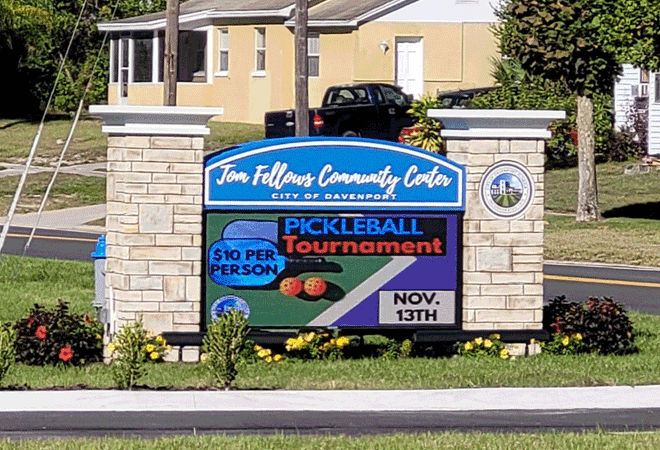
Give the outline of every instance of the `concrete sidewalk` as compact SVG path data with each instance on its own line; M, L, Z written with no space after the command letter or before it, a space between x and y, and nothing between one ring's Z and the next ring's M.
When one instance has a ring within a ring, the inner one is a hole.
M468 412L505 410L556 411L632 409L660 408L660 386L609 386L604 387L548 388L487 388L432 390L393 390L261 391L128 391L106 390L44 391L0 391L0 412L79 411L109 412L114 411L177 411L182 412L205 411L224 411L229 412L256 411L415 412Z
M87 225L90 222L106 218L106 204L95 205L50 211L44 211L39 222L38 228L43 229L69 230L104 233L105 231L105 226ZM35 224L37 220L37 213L30 213L28 214L15 214L10 225L12 226L32 228ZM8 217L0 217L0 225L4 225Z

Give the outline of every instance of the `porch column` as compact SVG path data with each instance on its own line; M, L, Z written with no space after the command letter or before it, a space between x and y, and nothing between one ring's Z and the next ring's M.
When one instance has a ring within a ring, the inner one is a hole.
M565 118L564 111L464 110L447 110L429 110L428 115L442 122L444 129L440 132L445 142L448 158L466 166L467 173L466 208L464 219L463 252L463 312L462 325L464 330L533 330L542 329L544 209L544 141L550 137L548 127L552 121Z
M106 246L106 303L109 314L109 334L113 334L124 325L142 317L146 329L154 333L178 331L200 331L202 243L203 136L210 134L206 124L211 117L223 114L222 108L118 106L90 106L90 113L101 116L105 123L102 129L108 136ZM190 348L183 355L184 360L197 360L197 349Z

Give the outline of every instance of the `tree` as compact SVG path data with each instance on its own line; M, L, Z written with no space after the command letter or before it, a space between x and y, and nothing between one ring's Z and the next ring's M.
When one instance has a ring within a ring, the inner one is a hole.
M593 98L595 94L611 92L615 77L620 73L622 61L634 63L653 69L658 65L660 34L658 23L659 2L655 0L634 1L630 0L507 0L497 12L501 25L497 28L502 54L516 59L528 73L564 83L577 98L578 163L579 167L578 198L576 220L582 222L600 220L600 210L598 205L594 150Z

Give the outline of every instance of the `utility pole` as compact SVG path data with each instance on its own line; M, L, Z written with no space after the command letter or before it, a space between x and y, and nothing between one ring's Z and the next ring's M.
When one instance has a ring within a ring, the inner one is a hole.
M307 31L308 9L308 0L296 0L295 9L295 115L295 120L296 136L309 136L309 111L308 88L308 52Z
M179 0L167 0L165 40L164 59L164 100L163 102L165 106L176 106L178 67L179 14Z

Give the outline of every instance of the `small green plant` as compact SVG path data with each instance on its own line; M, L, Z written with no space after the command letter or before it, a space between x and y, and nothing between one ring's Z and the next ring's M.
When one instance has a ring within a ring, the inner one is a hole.
M230 311L219 316L217 321L210 324L203 342L203 348L207 355L205 363L214 382L224 389L229 389L237 374L237 364L241 358L241 354L244 347L249 329L247 319L241 311L231 309Z
M328 333L318 333L313 331L306 333L301 333L295 338L288 339L285 344L285 348L288 354L292 357L304 360L324 359L331 360L335 360L343 358L344 354L344 350L350 343L350 339L346 337L342 337L334 336Z
M436 153L440 153L443 149L442 140L440 136L441 123L427 116L428 109L440 107L440 102L437 97L426 95L419 100L412 102L411 107L407 112L415 119L413 132L405 137L405 142L410 145L414 146Z
M26 318L17 321L13 326L16 332L15 349L17 361L30 365L58 364L79 365L100 360L102 355L102 338L103 330L101 325L97 320L81 314L70 313L67 303L59 301L57 306L52 309L44 308L36 303Z
M511 358L507 349L499 334L495 333L485 338L479 337L467 342L457 342L455 345L459 355L463 356L472 357L494 356L503 359L507 359Z
M0 383L15 361L15 352L14 348L15 332L9 324L0 324Z
M585 352L587 350L581 334L577 333L571 335L567 335L562 333L558 333L554 335L553 341L540 343L542 351L553 354L560 355L573 355Z
M394 339L388 339L383 352L380 357L384 359L390 360L409 357L412 351L412 343L408 338L400 342Z
M137 321L126 325L115 335L113 342L108 345L108 349L113 359L111 367L114 381L118 388L131 390L140 378L145 375L147 358L144 348L145 343L148 339L147 332L144 330L142 320Z

